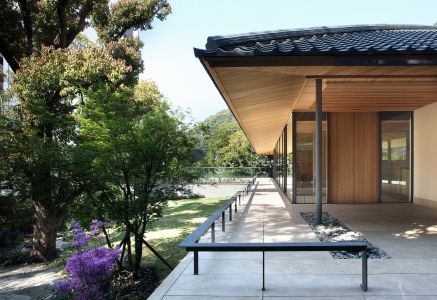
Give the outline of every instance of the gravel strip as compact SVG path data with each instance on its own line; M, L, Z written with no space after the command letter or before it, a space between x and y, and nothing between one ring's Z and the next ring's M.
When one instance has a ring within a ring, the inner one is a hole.
M303 212L301 215L320 240L320 241L325 242L352 241L364 241L368 243L368 258L373 259L383 259L390 258L383 250L373 245L364 237L362 233L355 231L351 229L332 215L326 212L322 214L322 225L317 225L315 221L314 214L311 212ZM363 252L356 253L345 251L331 251L332 256L337 259L350 259L361 258Z

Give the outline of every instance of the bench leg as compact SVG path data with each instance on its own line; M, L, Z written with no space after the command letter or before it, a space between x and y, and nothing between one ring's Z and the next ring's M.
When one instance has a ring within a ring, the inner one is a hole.
M222 232L225 232L225 212L222 212Z
M198 269L199 271L199 262L198 251L194 251L194 275L198 275L199 274Z
M367 291L368 287L368 277L367 270L368 264L367 266L368 261L367 252L367 248L363 251L362 260L362 282L361 287L363 291Z
M213 222L211 226L211 242L214 243L215 243L215 222Z
M262 255L262 276L263 274L262 279L262 291L265 291L265 253L263 250Z

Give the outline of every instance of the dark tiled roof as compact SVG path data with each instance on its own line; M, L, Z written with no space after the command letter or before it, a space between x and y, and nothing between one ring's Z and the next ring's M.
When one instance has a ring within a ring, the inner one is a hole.
M437 54L437 26L407 25L362 25L358 26L322 27L305 29L285 30L226 36L209 36L206 46L206 50L195 49L196 56L233 56L282 55L351 55L374 54Z

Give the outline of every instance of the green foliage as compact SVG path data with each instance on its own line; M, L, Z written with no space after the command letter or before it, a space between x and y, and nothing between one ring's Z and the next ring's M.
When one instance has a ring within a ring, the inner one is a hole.
M261 156L255 154L249 142L230 111L227 109L219 112L197 125L196 131L197 147L202 152L201 156L200 165L211 167L254 167L258 166L262 158Z
M0 32L0 52L15 73L11 97L20 105L0 121L0 156L6 160L1 162L0 186L14 191L7 196L28 200L30 194L34 213L34 253L48 260L56 256L55 242L57 229L61 223L68 205L83 193L84 184L91 171L86 168L89 157L79 152L81 141L77 121L74 115L78 105L86 102L88 93L93 93L103 87L110 93L136 84L138 75L143 69L140 53L142 42L137 39L122 37L126 31L132 29L150 29L154 19L164 20L171 10L166 0L143 1L139 0L44 0L38 1L0 0L0 17L3 26ZM96 46L80 34L88 27L92 27L98 32L99 42ZM0 114L5 115L2 106Z
M2 184L12 191L2 200L11 203L21 203L26 214L31 198L36 220L43 222L36 227L42 230L48 230L52 232L38 235L42 238L50 235L56 238L56 228L61 223L66 207L84 191L79 180L87 170L82 162L84 158L79 154L77 145L80 141L77 129L77 123L73 114L88 92L102 85L110 86L114 89L122 83L125 76L130 70L122 60L114 59L106 48L97 47L79 49L65 49L43 48L40 53L22 59L20 69L16 72L12 89L8 91L12 96L19 100L19 105L8 114L0 118L0 153L3 159L0 167L3 171L4 177ZM49 257L55 255L54 243ZM15 211L19 209L19 205L13 205ZM9 210L8 214L13 214L14 210Z
M181 116L170 111L169 106L163 99L155 84L151 82L142 82L133 89L127 87L116 92L104 87L88 95L88 99L79 109L77 113L81 137L80 149L82 158L89 159L85 164L90 172L84 183L87 188L87 194L101 215L125 226L127 236L133 235L135 242L135 266L130 266L137 274L141 258L142 242L148 223L162 216L162 210L168 199L174 197L178 191L184 190L184 186L193 179L185 170L192 162L193 139L187 126L183 124Z
M244 134L237 124L229 123L224 123L212 131L210 135L206 138L207 150L205 159L209 166L216 167L237 167L254 166L257 162L257 156L253 151L251 146Z
M118 1L108 6L106 2L104 5L98 5L93 15L93 23L100 38L107 42L117 40L125 33L127 29L139 29L146 30L152 28L152 20L156 17L160 20L164 20L171 11L171 8L167 1L163 0L151 0L147 1L137 0L126 0L124 1Z
M209 117L202 122L202 124L209 127L213 129L216 128L225 123L237 124L237 123L234 117L229 109L224 109Z
M91 26L95 28L101 41L105 43L118 42L125 32L130 29L151 29L152 21L157 18L163 21L172 10L166 0L153 0L149 1L135 0L120 0L116 1L102 0L48 0L34 1L0 0L0 18L2 22L2 29L0 33L0 51L14 71L19 70L22 57L30 56L34 52L40 52L44 46L50 46L56 48L67 48L84 29Z

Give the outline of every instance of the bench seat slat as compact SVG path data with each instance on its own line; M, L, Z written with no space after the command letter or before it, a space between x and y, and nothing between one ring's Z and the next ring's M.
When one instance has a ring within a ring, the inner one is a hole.
M367 248L368 243L360 241L350 241L346 242L319 242L297 243L188 243L179 245L183 247L188 251L201 251L216 252L214 251L222 252L229 251L233 252L244 251L256 252L269 251L361 251Z

